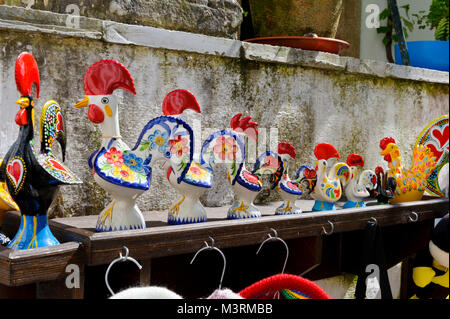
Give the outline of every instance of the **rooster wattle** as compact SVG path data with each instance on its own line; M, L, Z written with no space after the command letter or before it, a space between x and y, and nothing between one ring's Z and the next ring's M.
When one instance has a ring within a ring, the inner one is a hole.
M78 184L82 182L56 158L52 152L53 141L58 141L61 146L63 161L65 157L66 145L65 127L61 109L56 101L48 101L43 107L40 119L40 131L41 143L40 152L36 153L34 149L34 101L31 95L31 86L35 84L37 97L39 97L39 71L34 57L28 51L19 55L16 62L15 76L17 88L22 97L16 102L21 107L15 119L20 128L18 138L8 151L0 167L0 182L5 181L10 195L21 211L21 222L18 232L9 244L8 248L23 249L50 246L59 244L58 240L53 236L48 225L47 211L57 194L60 185Z

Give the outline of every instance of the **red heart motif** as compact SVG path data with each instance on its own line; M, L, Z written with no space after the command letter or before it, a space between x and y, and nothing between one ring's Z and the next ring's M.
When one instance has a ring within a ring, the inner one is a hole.
M304 174L305 177L309 179L316 177L316 172L317 171L306 168Z
M63 132L64 130L63 120L62 116L60 112L58 112L57 115L57 121L56 130L59 131Z
M14 183L16 188L19 186L23 178L23 171L24 173L23 165L22 161L18 159L15 159L9 163L8 164L7 169L9 177L10 176Z
M245 179L246 180L251 183L255 184L259 184L259 180L258 180L257 176L254 175L246 171L243 171L243 175Z
M439 142L440 144L440 148L441 148L448 142L449 138L449 127L448 125L444 127L443 133L437 128L432 130L432 136L436 138Z
M433 153L436 158L436 162L440 162L439 161L441 157L444 152L442 151L437 150L435 146L431 143L426 145Z
M67 172L66 171L66 170L61 164L56 161L52 159L49 159L49 161L52 165L52 167L61 171Z
M299 190L298 185L289 181L287 183L288 187L295 190Z
M334 192L337 198L338 197L340 196L340 189L336 189L335 191L334 189Z

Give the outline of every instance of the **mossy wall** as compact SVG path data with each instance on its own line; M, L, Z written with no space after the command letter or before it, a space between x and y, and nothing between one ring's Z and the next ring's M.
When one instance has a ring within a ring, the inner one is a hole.
M313 149L318 142L327 142L336 146L344 160L351 153L359 153L364 157L367 169L384 163L379 153L378 143L384 136L392 136L398 141L406 165L410 164L413 144L421 130L432 119L448 113L448 84L381 78L352 73L284 64L261 62L130 45L113 44L95 40L68 38L51 35L0 30L0 95L2 120L0 124L0 154L4 155L19 131L13 119L18 108L14 101L18 98L14 80L14 66L17 55L24 50L32 52L39 65L41 77L41 96L37 103L37 115L47 100L54 99L59 102L65 114L68 137L67 164L85 183L80 186L64 186L62 196L64 215L97 214L109 200L109 196L94 182L87 163L88 156L100 145L100 131L87 117L87 110L72 108L84 95L82 80L84 73L91 64L103 58L112 58L126 65L135 81L137 95L116 91L120 101L120 123L122 136L129 146L133 146L143 126L154 117L161 115L161 104L165 95L173 89L184 88L194 93L202 107L202 114L190 113L182 116L190 123L202 128L203 139L214 129L226 129L232 116L239 112L252 116L260 125L260 132L267 132L267 146L276 141L268 139L271 130L278 133L278 140L291 142L297 150L297 159L291 163L291 175L301 164L314 162ZM140 197L138 204L142 210L166 210L173 201L175 193L166 180L163 172L155 169L150 190ZM222 167L215 172L214 186L201 198L206 206L228 205L233 196ZM277 199L265 192L258 200Z

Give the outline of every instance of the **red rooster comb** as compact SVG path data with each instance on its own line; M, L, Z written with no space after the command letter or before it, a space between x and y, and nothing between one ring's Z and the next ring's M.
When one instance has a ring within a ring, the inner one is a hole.
M377 166L375 169L375 174L377 175L384 174L384 170L382 166Z
M111 95L115 90L120 88L128 91L133 94L136 94L133 78L131 76L127 68L123 64L111 59L102 59L89 67L84 76L84 88L86 95Z
M163 114L167 116L172 115L177 115L183 113L183 111L187 109L191 109L198 113L202 113L199 104L196 99L194 95L190 92L184 89L177 89L172 91L167 94L163 101L162 108Z
M278 154L283 155L281 154L286 154L290 155L291 158L295 159L296 157L296 153L295 149L290 143L286 142L282 142L278 144Z
M315 147L314 152L314 154L318 160L324 159L327 160L334 157L336 158L340 158L340 156L338 152L334 146L330 144L326 143L320 143Z
M347 159L346 163L350 166L360 166L361 168L364 167L364 161L362 156L357 154L350 154L347 158Z
M18 90L22 96L31 95L31 88L34 82L35 85L37 98L39 98L40 86L40 82L39 71L36 60L34 58L30 53L26 52L22 52L18 57L16 61L15 70L15 77L16 85Z
M256 127L259 125L257 122L249 121L251 120L251 116L247 116L241 119L242 113L239 113L234 116L233 117L230 122L230 126L234 131L238 132L242 132L256 141L257 139L258 131Z
M384 150L387 146L388 144L393 143L395 144L396 143L394 138L390 137L386 137L381 140L379 145L382 150Z

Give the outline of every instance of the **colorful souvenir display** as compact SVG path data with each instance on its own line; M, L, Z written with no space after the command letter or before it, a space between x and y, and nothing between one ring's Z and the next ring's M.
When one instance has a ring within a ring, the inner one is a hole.
M66 145L65 127L61 108L56 101L47 101L42 110L40 120L40 131L41 143L40 152L36 153L34 149L34 102L31 92L32 85L35 84L37 99L39 95L40 85L38 66L34 58L30 53L24 52L18 56L15 68L15 77L17 88L21 95L20 99L16 102L20 107L15 119L20 128L18 137L5 156L0 168L0 181L5 182L10 195L21 211L21 223L17 233L7 247L17 249L24 249L50 246L60 244L50 231L47 219L47 211L57 194L60 185L68 185L82 183L79 179L52 154L52 148L54 141L58 141L61 146L63 161L65 157Z
M380 155L384 156L384 160L388 162L389 172L388 170L388 175L394 178L396 182L396 188L394 194L394 198L390 200L390 203L396 203L421 200L427 184L427 179L436 167L436 158L430 148L421 144L414 147L412 165L410 169L403 168L403 165L400 151L395 141L392 137L386 137L380 141L380 147L382 150Z
M376 188L370 191L372 197L377 199L377 204L380 205L385 204L389 204L390 199L394 198L394 192L396 188L396 180L392 177L388 177L384 170L380 165L375 168L375 173L377 177L377 183Z
M255 198L262 188L262 183L259 177L249 171L245 168L245 160L246 154L244 140L246 135L256 141L258 133L256 128L258 124L251 121L250 115L241 119L242 113L234 115L230 122L231 130L223 130L212 134L204 142L201 153L201 163L212 169L218 163L224 163L227 167L227 177L236 196L235 200L228 211L227 217L230 219L253 218L262 216L259 210L253 203ZM277 168L272 168L271 172L275 172Z
M275 215L286 215L303 213L302 211L296 204L296 200L302 193L297 182L290 179L289 174L288 163L289 159L296 159L296 154L295 149L289 142L279 142L277 153L269 151L267 151L258 158L255 164L254 171L255 175L260 175L266 171L272 174L272 189L276 188L284 202L275 210Z
M333 145L326 143L319 143L314 150L314 154L317 158L315 170L315 175L312 171L312 166L304 165L297 171L297 180L300 186L300 190L309 192L315 201L312 211L336 210L335 203L341 198L342 194L341 182L344 186L350 181L350 167L345 163L339 162L335 164L327 172L328 162L329 158L340 158L339 153Z
M375 189L377 185L377 178L375 174L372 170L365 170L360 173L358 168L362 169L364 166L364 161L361 155L355 154L350 154L347 158L347 165L350 167L351 173L350 179L344 186L345 195L348 201L344 204L343 208L365 207L366 205L363 199L370 196L369 190Z
M436 167L427 179L426 191L432 195L443 197L444 195L441 189L440 189L438 181L441 170L449 161L449 115L444 115L430 122L419 135L416 141L416 145L423 145L430 148L436 158Z

